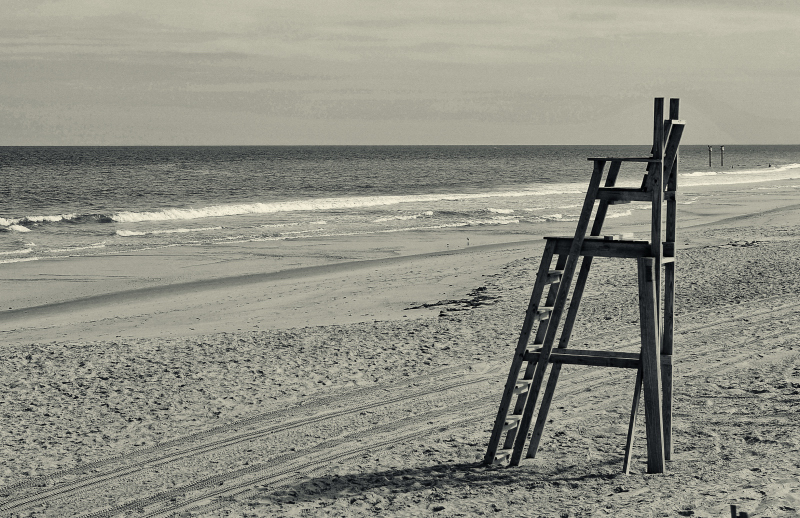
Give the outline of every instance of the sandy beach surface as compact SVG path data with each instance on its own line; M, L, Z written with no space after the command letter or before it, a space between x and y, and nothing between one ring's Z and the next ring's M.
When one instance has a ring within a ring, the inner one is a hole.
M563 371L538 457L513 468L481 466L543 247L542 235L571 235L576 223L441 230L211 246L173 247L135 253L3 264L0 271L3 305L0 309L2 449L0 461L0 516L527 516L536 517L665 516L728 517L731 503L754 517L800 516L800 281L800 203L794 182L731 185L725 192L699 187L680 195L677 264L674 455L663 475L647 475L644 432L640 417L631 475L620 472L634 382L631 371L568 366ZM634 261L597 259L593 268L571 344L635 352L640 344ZM645 239L645 220L607 223L608 233L633 232Z

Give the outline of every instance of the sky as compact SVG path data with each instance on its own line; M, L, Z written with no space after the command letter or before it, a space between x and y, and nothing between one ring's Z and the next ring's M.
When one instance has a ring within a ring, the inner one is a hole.
M67 0L0 0L0 145L160 145L471 144L514 145L583 144L647 144L652 138L653 97L681 98L681 118L687 121L683 144L800 144L800 0L484 0Z

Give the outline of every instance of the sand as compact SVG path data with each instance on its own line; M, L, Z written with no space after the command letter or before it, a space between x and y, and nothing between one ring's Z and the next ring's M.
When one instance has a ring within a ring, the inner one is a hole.
M700 187L681 195L677 271L675 414L675 454L664 475L646 475L643 425L638 428L631 475L620 474L633 381L630 371L574 367L564 369L538 457L513 468L480 466L542 250L542 235L573 233L574 221L546 227L483 228L206 247L175 247L139 253L5 264L0 272L4 301L0 324L4 362L0 365L3 455L0 464L0 515L17 516L698 516L729 516L730 503L758 517L800 516L800 441L795 418L800 402L800 210L792 182L733 186L726 193ZM595 260L572 344L632 351L638 347L638 312L633 261ZM621 225L610 219L609 232L644 232L643 220Z

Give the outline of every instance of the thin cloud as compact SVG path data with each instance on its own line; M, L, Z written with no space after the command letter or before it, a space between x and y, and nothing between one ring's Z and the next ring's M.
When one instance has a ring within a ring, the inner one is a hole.
M519 129L528 123L531 140L566 134L572 143L592 141L594 133L579 121L598 121L658 95L695 96L707 105L709 119L727 120L730 106L746 106L777 124L750 137L784 139L799 133L800 105L793 90L800 72L793 49L800 48L800 10L795 2L696 1L570 0L551 2L500 0L493 2L409 0L405 2L297 0L238 0L234 3L217 0L9 0L0 22L0 131L9 137L55 135L56 130L20 132L19 127L58 128L58 139L70 134L69 125L102 124L106 130L89 133L126 139L138 132L159 142L159 127L172 138L191 123L194 137L208 127L208 141L214 141L214 120L233 120L245 113L254 118L246 131L263 126L265 135L282 135L281 127L295 127L296 135L323 135L338 122L351 129L352 143L372 143L381 134L407 142L436 128L450 127L454 136L491 122L491 135L500 135L504 122ZM38 126L24 119L35 115ZM688 132L687 139L706 137ZM239 138L252 138L243 128Z

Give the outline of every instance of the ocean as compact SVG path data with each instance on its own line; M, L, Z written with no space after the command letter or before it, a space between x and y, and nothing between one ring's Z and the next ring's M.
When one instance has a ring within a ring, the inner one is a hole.
M390 232L410 232L445 228L509 226L558 220L567 221L577 218L591 171L587 156L649 156L649 146L284 146L204 147L0 147L0 263L84 255L109 254L188 244L221 244L240 241L265 241ZM707 146L682 146L679 186L717 185L722 189L735 184L800 178L800 146L725 146L723 165L719 146L714 147L710 167ZM638 185L645 170L623 168L627 184ZM633 209L628 205L610 217L629 217Z

